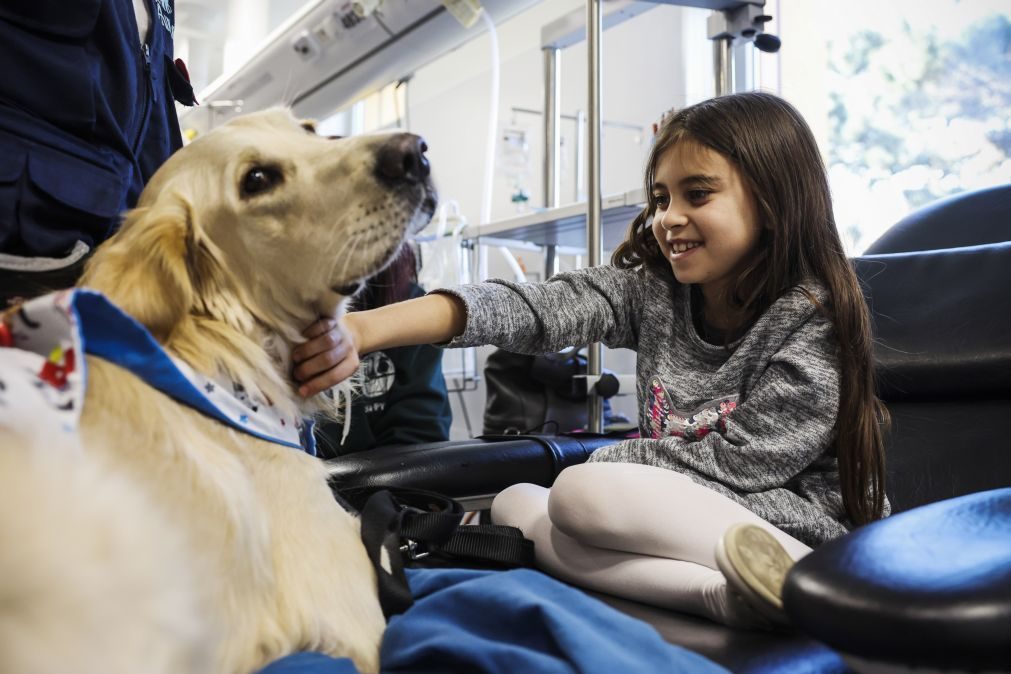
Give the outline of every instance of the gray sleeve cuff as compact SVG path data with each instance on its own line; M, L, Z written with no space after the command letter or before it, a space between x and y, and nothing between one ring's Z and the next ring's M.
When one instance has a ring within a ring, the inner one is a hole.
M463 303L465 312L465 327L463 333L444 343L434 345L441 348L455 348L481 346L491 343L493 336L486 330L482 330L482 326L492 325L496 323L496 313L494 309L497 305L496 298L504 289L493 283L471 284L450 288L435 289L427 294L444 294L456 297Z

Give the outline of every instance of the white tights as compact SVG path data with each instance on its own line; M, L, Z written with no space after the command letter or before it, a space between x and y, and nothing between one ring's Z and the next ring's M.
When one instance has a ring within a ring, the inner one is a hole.
M669 609L696 614L733 626L748 626L750 617L734 593L728 593L726 581L716 564L714 550L720 538L730 525L741 522L755 523L770 532L796 561L811 549L733 501L673 471L646 465L602 462L577 465L562 471L551 490L531 484L517 484L500 493L492 504L492 521L517 527L534 542L538 567L559 578L586 588Z

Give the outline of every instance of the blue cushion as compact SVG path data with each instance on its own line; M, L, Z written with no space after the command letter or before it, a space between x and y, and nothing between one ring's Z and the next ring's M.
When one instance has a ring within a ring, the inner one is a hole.
M931 203L908 215L888 230L865 251L867 255L953 248L1011 241L1011 184L960 193Z
M652 627L537 571L522 569L503 572L455 569L410 569L407 575L416 604L404 614L391 618L381 648L381 672L389 674L443 674L451 671L472 674L515 674L521 672L544 674L631 674L684 673L699 674L728 674L726 670L701 656L665 642ZM312 653L301 653L282 658L258 674L358 674L351 661Z
M418 569L410 571L409 580L416 602L408 612L391 620L382 645L382 671L414 674L455 672L509 674L532 671L539 674L624 673L692 672L701 674L727 671L699 655L664 642L654 628L535 570L521 569L502 572L449 569Z
M307 652L292 654L276 661L258 672L258 674L360 674L350 659L345 658L337 659L320 653Z

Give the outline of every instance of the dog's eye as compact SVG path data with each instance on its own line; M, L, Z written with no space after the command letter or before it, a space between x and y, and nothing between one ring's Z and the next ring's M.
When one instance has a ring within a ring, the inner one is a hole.
M250 197L268 191L283 181L283 175L276 167L256 166L247 171L243 178L241 186L241 193L243 197Z
M306 121L301 123L301 127L306 131L311 134L316 134L316 124L312 122Z

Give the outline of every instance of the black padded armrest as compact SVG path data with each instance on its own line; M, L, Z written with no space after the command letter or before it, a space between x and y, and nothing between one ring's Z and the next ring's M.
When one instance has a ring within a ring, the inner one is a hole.
M1005 397L1011 389L1011 315L1008 297L1011 263L1011 242L961 248L868 256L854 259L855 269L863 285L874 323L875 355L880 394L884 401Z
M568 466L583 463L596 448L617 442L620 438L588 434L553 436L528 435L486 436L472 440L385 447L350 454L327 461L332 483L338 488L394 485L435 491L454 498L464 498L496 494L510 485L523 482L550 486L561 471Z
M866 250L866 254L877 254L965 247L1011 240L1011 223L1008 218L1011 208L1011 184L1007 184L958 194L935 202L921 208L904 218L890 228Z
M855 659L938 670L983 671L1005 671L1011 663L1011 487L963 496L923 506L857 529L842 538L826 543L798 562L787 576L783 594L784 606L791 619L807 633Z

